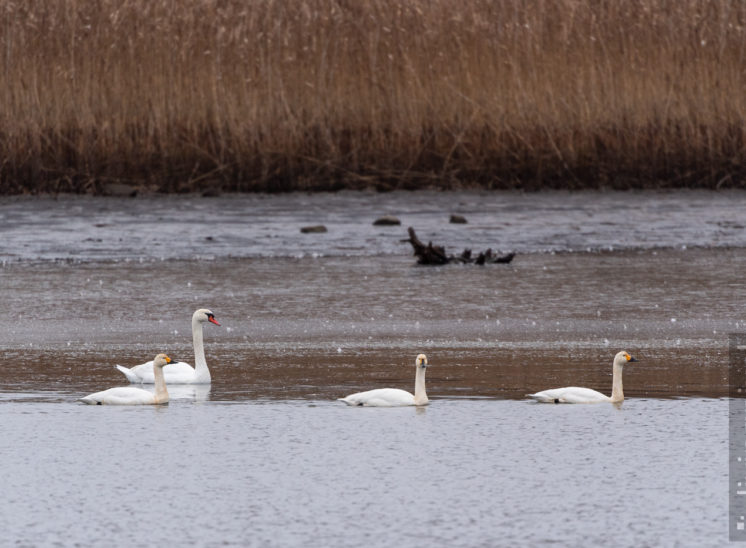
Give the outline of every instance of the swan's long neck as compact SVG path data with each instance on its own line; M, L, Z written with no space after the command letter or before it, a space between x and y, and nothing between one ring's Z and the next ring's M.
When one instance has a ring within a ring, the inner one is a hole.
M195 357L195 375L202 380L210 381L210 373L207 365L204 351L203 336L203 331L202 324L194 317L192 321L193 345Z
M428 399L425 388L425 383L426 367L422 367L418 365L416 368L416 375L415 382L414 399L415 405L424 405L428 403Z
M613 365L613 374L612 387L611 402L620 402L624 400L623 387L622 375L623 371L623 364L615 361Z
M166 385L164 375L163 368L158 366L154 366L155 395L155 402L159 404L161 403L165 403L169 401L169 396Z

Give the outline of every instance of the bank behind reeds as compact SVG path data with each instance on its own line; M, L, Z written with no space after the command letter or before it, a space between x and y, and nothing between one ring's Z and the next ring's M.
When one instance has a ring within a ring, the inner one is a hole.
M495 188L686 186L746 186L746 3L698 0L502 0L376 0L220 1L198 0L31 0L23 2L0 1L0 177L3 193L52 191L97 192L107 183L120 182L160 191L333 189L370 187L397 188L480 186Z

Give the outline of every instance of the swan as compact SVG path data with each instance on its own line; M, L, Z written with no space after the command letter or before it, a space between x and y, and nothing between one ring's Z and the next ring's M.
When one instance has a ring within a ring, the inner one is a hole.
M213 313L207 309L197 309L192 316L192 325L193 343L196 367L192 367L189 363L181 362L170 363L164 370L165 380L170 384L210 384L211 376L206 362L203 343L203 333L202 324L209 322L220 326ZM117 369L123 373L131 383L154 383L154 378L153 360L130 368L116 365Z
M419 354L416 359L416 369L415 388L414 395L401 389L387 388L371 390L352 394L344 398L338 399L351 406L373 406L382 407L405 406L423 406L428 404L429 402L425 389L425 377L427 365L427 358L425 354Z
M622 377L624 364L628 362L637 362L637 360L625 351L621 351L614 356L613 368L612 393L610 397L592 389L579 387L567 387L547 390L528 395L526 396L542 403L590 403L607 402L618 403L624 400Z
M130 386L124 387L117 387L91 394L80 399L83 403L94 405L134 405L163 404L168 403L169 397L164 376L164 367L173 361L165 354L158 354L153 361L155 378L155 394L140 388Z

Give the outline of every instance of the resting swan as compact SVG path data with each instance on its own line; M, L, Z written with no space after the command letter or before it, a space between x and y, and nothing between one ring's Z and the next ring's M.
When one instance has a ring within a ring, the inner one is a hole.
M592 389L579 387L567 387L547 390L526 396L539 402L548 403L590 403L607 402L618 403L624 400L622 377L624 364L628 362L636 362L637 360L628 353L623 351L616 354L613 363L612 393L610 397Z
M197 309L192 316L192 325L193 343L196 368L184 362L171 363L164 369L165 379L169 384L209 384L212 379L206 362L203 343L203 331L202 324L209 322L220 326L213 313L207 309ZM154 378L153 360L130 368L116 365L117 369L123 373L131 383L154 383Z
M163 404L168 403L169 397L164 376L164 372L163 368L172 361L166 354L158 354L153 361L155 376L155 394L141 388L131 387L117 387L91 394L79 400L85 403L93 405L134 405Z
M425 376L427 365L427 357L423 354L419 354L416 359L416 367L415 390L414 395L401 389L387 388L371 390L352 394L344 398L338 399L351 406L377 406L382 407L405 406L420 406L427 405L429 402L425 389Z

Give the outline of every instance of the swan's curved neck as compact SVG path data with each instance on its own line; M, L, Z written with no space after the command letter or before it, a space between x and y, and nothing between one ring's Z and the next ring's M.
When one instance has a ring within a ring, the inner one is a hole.
M210 374L207 365L204 351L203 334L202 324L196 318L192 318L192 323L193 345L195 357L195 375L206 380L210 380Z
M169 395L166 386L163 369L162 367L154 366L155 397L155 402L159 404L161 403L165 403L169 401Z
M426 367L416 366L416 373L415 384L414 399L415 405L424 405L428 403L428 399L425 388L425 383Z
M620 402L624 400L623 387L622 375L623 371L623 364L613 363L613 374L612 387L611 402Z

